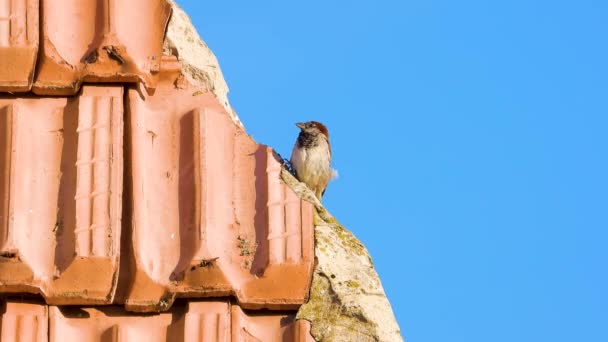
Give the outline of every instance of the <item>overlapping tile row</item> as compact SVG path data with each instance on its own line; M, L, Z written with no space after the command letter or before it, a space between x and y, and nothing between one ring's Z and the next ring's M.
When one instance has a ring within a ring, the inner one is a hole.
M280 163L269 148L257 144L231 121L213 96L186 89L178 91L158 89L152 97L143 90L134 87L128 90L127 119L130 124L131 140L131 183L133 224L131 233L133 260L129 263L134 269L123 299L129 309L137 311L161 310L177 297L201 297L234 295L244 308L294 309L306 300L313 266L313 240L312 205L299 199L280 179Z
M112 303L115 288L119 254L122 186L123 87L85 86L78 97L66 98L0 97L0 292L41 292L50 304L79 304Z
M39 37L39 4L38 0L0 0L0 92L16 92L29 91L33 78L39 42L38 35Z
M309 323L295 320L295 310L307 300L314 263L313 205L300 199L280 179L281 161L270 148L255 143L232 119L211 92L191 86L174 49L162 45L173 2L164 0L0 0L0 299L0 341L312 341Z
M152 96L142 87L101 86L85 85L78 97L5 97L0 99L0 293L41 293L50 304L123 304L132 311L166 311L176 298L232 296L245 308L295 309L307 299L314 261L312 205L299 199L280 179L281 164L271 149L257 144L229 118L213 95L186 88L179 90L171 86L158 88ZM123 132L126 137L123 158Z
M164 0L0 0L0 86L0 92L26 92L32 89L37 95L76 95L82 82L143 82L148 88L154 88L157 83L163 48L164 34L171 12L171 5Z
M309 323L305 321L296 321L293 314L269 312L253 313L245 311L225 299L210 301L191 301L178 303L167 312L145 315L130 313L121 307L115 306L84 307L64 306L49 306L33 301L24 303L9 299L0 303L0 341L64 342L123 341L226 342L230 341L239 342L261 341L268 342L312 342Z

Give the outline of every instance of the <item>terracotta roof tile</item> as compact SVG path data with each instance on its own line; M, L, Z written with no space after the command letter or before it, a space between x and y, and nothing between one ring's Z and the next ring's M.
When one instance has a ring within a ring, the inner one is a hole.
M253 341L276 342L288 341L301 342L315 342L310 333L310 322L302 320L294 321L293 315L284 315L252 313L247 313L238 306L231 306L232 316L232 341L237 342L248 342Z
M86 86L78 98L43 98L17 97L0 99L0 213L0 292L42 292L49 302L60 304L111 303L115 289L120 231L122 180L122 87Z
M200 40L189 45L193 29L176 6L179 18L169 24L170 38L164 37L174 2L163 0L52 0L0 0L0 139L0 295L7 299L0 302L0 340L53 341L141 340L210 341L312 341L308 322L295 320L295 311L307 300L314 266L313 205L301 199L281 180L281 161L271 148L259 144L246 134L227 102L225 81L209 78L208 69L217 69L215 59ZM28 293L41 295L45 302L10 299Z
M136 0L122 1L118 0L96 1L68 0L42 1L42 21L41 54L36 78L33 88L35 94L67 95L76 94L82 81L93 82L143 82L149 87L154 88L158 79L159 66L163 48L163 39L171 11L170 5L165 0Z
M126 304L133 310L159 310L148 303L170 302L175 296L186 297L214 296L233 294L245 308L295 308L306 300L313 264L313 242L312 205L299 199L279 178L280 165L271 149L257 144L233 122L210 93L197 94L195 90L158 89L152 97L142 90L133 88L128 91L128 118L131 128L132 166L133 227L132 238L136 269L130 293L126 294ZM287 284L280 279L291 279Z
M31 87L35 66L38 49L38 36L39 32L38 23L39 10L38 9L38 0L0 0L0 63L2 66L0 69L0 92L18 92L29 91Z
M0 341L14 341L43 342L48 341L48 309L46 305L23 302L4 302L0 301Z
M175 297L202 297L234 295L242 306L248 308L294 309L306 301L313 267L313 238L312 205L299 199L280 179L281 166L272 150L256 143L233 122L213 95L187 88L161 87L151 96L144 89L133 87L123 96L122 86L85 85L78 97L4 97L0 101L0 292L40 292L50 304L96 304L125 303L129 309L137 311L168 310ZM123 198L123 161L126 157L128 194ZM123 159L123 113L127 119L126 154ZM127 205L125 224L121 226L122 204ZM125 235L121 246L121 229Z
M296 321L293 314L267 311L252 313L245 312L237 305L231 305L229 301L220 299L212 301L191 301L178 303L168 312L145 315L127 312L124 308L116 306L82 307L74 306L49 306L34 302L22 303L10 299L0 303L0 336L2 341L69 342L106 341L157 341L248 342L253 341L276 342L312 342L309 323L305 321Z

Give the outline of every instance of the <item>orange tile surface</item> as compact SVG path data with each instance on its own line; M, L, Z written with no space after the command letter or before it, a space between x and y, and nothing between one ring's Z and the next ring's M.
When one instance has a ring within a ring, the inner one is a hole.
M313 264L313 244L312 205L299 199L279 178L280 165L269 148L257 144L230 120L212 94L193 95L195 90L157 89L154 96L149 96L141 89L132 88L128 92L127 116L130 124L132 154L130 163L133 205L132 248L134 252L132 290L126 294L126 303L133 310L163 309L150 307L149 302L168 303L176 297L191 297L235 295L242 306L250 308L268 307L278 309L295 308L306 300Z
M0 292L40 292L50 304L103 304L120 303L135 311L156 311L168 309L176 297L211 297L233 295L244 308L295 309L307 299L313 266L313 240L312 205L299 199L278 177L282 167L271 149L257 144L234 123L211 94L198 94L192 89L159 88L152 97L143 88L131 87L124 95L123 87L85 85L78 97L4 97L0 102ZM127 163L125 182L128 189L123 197L123 165ZM123 131L129 139L123 149ZM122 226L123 205L127 216ZM124 128L123 115L128 122Z
M123 124L122 87L86 86L77 98L38 98L26 97L0 98L0 292L41 292L50 303L63 304L112 303L115 287L119 253L122 182L122 130Z
M38 37L39 33L39 5L38 0L0 0L0 92L21 92L30 90L34 73L39 43Z
M142 82L153 89L157 83L163 46L163 38L171 11L170 5L163 0L41 0L42 13L40 45L41 51L37 75L33 88L34 93L45 95L71 95L77 92L82 82Z
M10 299L4 302L0 301L0 341L71 342L123 341L221 342L250 342L254 341L273 342L312 342L309 323L305 321L296 321L293 314L268 312L254 313L244 312L239 306L230 304L228 300L178 302L169 312L150 314L139 314L127 312L122 307L112 306L102 306L98 307L50 306L36 302L20 303Z
M250 342L254 341L275 342L291 341L304 342L315 342L310 333L310 323L306 321L293 321L293 316L287 315L263 314L248 312L244 312L240 306L231 306L232 316L232 342Z
M232 119L214 95L201 85L197 88L189 84L174 50L162 48L171 7L166 0L0 0L0 299L0 341L312 341L308 322L294 320L295 312L307 299L314 265L313 205L300 199L280 180L281 162L272 149L256 143ZM39 294L43 299L23 299L24 294Z
M26 302L6 302L0 301L0 341L5 342L43 342L48 341L48 306L39 304Z

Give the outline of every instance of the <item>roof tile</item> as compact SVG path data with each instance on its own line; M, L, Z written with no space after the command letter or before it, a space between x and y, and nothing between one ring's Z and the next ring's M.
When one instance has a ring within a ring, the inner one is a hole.
M312 341L308 322L295 320L295 310L307 300L314 265L313 204L300 199L280 178L282 160L271 148L256 143L245 132L227 104L225 82L209 79L208 69L217 69L214 57L197 38L195 53L188 51L193 28L184 23L183 12L169 26L170 38L164 37L174 1L163 0L53 0L0 0L0 103L0 293L5 300L0 302L0 340L53 341L158 341ZM26 293L41 294L45 304L21 297ZM18 96L11 93L32 91Z
M47 98L13 97L0 99L0 292L42 292L49 303L64 304L111 303L115 289L120 231L122 180L122 87L98 86L85 86L78 98Z
M132 168L133 226L132 236L135 266L130 293L125 295L126 304L131 310L143 311L163 309L162 305L169 305L175 296L189 297L235 295L242 306L249 308L269 307L275 309L295 308L306 300L313 264L313 240L312 205L299 199L279 178L281 166L272 150L256 143L230 119L211 93L198 94L195 90L157 89L154 95L148 95L141 89L131 88L128 92L128 119L130 123L132 154L129 164ZM290 279L288 285L281 279Z
M38 0L0 0L0 64L3 66L0 69L0 92L21 92L30 90L35 67L38 49L38 17L39 13L38 6Z
M248 313L244 311L238 306L232 306L232 337L234 342L248 342L253 341L276 342L290 341L299 342L315 342L310 333L310 322L302 320L295 320L295 317L291 315L279 315L252 313Z
M136 82L141 81L148 87L154 88L158 79L159 66L162 54L164 35L171 11L171 6L164 0L131 0L127 1L113 0L102 1L92 0L55 0L42 2L42 10L44 14L41 21L42 30L40 59L36 79L32 90L37 94L48 95L68 95L75 94L83 81L92 82ZM69 34L65 34L65 28L69 28Z
M179 341L226 342L230 341L245 342L255 341L274 342L312 342L309 323L305 321L296 321L294 314L266 311L249 313L225 299L219 299L212 301L197 301L179 302L167 312L143 315L127 312L124 308L116 306L83 307L73 306L49 306L33 302L23 303L10 299L4 302L0 301L0 340L5 341L63 342L112 341Z
M33 303L9 301L5 302L0 301L0 341L14 341L43 342L48 341L48 309L46 305Z
M257 144L233 122L213 95L188 88L175 89L170 81L171 87L160 87L150 96L144 88L130 87L123 102L123 87L85 85L78 97L68 98L5 97L0 102L0 293L40 292L50 304L126 304L128 309L136 311L155 311L168 309L176 297L212 297L234 295L244 308L295 309L307 299L314 261L312 205L298 198L280 179L281 164L271 148ZM123 199L123 112L127 118L125 154L127 189ZM121 225L123 203L125 207L125 224Z

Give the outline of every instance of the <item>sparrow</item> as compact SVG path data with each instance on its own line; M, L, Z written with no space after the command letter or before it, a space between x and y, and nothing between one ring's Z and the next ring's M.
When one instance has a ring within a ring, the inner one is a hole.
M300 181L305 183L315 194L320 202L330 180L335 176L335 172L331 167L331 148L329 140L329 132L325 125L316 121L310 121L303 123L296 123L297 127L301 129L293 148L290 160L297 177Z

